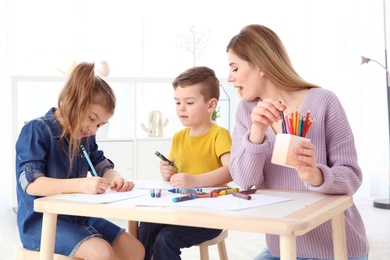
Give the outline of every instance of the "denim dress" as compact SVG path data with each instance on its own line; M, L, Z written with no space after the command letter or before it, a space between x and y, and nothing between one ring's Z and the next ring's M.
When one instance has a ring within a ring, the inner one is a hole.
M43 176L60 179L79 178L85 178L89 169L88 163L80 149L73 163L72 169L70 171L70 161L67 152L70 144L66 141L61 145L59 141L62 131L54 115L55 108L51 108L45 116L32 120L25 124L21 131L18 139L16 143L16 175L18 208L17 221L21 241L25 249L35 250L39 250L41 238L42 220L43 214L34 211L34 200L40 197L30 195L26 193L26 187L36 179ZM124 230L124 229L104 219L77 216L59 215L57 222L57 227L55 247L55 253L72 257L82 242L92 237L101 237L112 245L116 239ZM103 176L104 172L114 167L114 165L109 159L105 158L103 152L99 150L94 136L82 138L81 143L85 147L94 166L99 176Z

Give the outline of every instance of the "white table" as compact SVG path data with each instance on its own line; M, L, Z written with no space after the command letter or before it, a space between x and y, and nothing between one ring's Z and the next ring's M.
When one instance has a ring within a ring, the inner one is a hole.
M150 207L132 206L122 202L118 203L97 204L67 201L61 201L50 196L35 200L34 207L35 211L43 213L43 219L40 260L46 260L53 259L55 234L58 214L86 216L129 220L129 228L131 233L135 233L139 221L163 223L169 224L233 230L248 232L255 232L279 235L281 259L286 260L296 259L296 237L305 234L328 220L332 220L334 254L335 260L343 260L347 259L346 239L344 217L344 211L353 205L352 195L323 195L318 199L319 193L288 191L261 190L257 192L267 195L294 198L290 201L239 211L226 211L203 208L173 207ZM284 216L279 216L282 209Z

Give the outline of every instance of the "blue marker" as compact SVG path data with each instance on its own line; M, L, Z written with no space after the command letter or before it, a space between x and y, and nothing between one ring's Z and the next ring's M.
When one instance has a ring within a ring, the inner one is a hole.
M190 194L189 196L185 196L172 198L172 201L175 202L187 201L188 200L195 199L196 197L196 195L194 194Z
M177 193L186 194L188 192L193 191L198 192L202 192L202 188L187 188L185 189L175 188L173 189L169 189L168 191L173 193Z
M90 159L84 146L82 145L80 145L82 151L92 171L92 174L96 177L98 177L98 175Z

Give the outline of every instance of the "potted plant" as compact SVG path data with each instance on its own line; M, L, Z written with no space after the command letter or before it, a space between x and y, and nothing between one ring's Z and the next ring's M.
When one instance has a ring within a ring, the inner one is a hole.
M220 107L217 107L213 112L211 118L213 122L216 122L216 119L220 117L219 111L220 113Z

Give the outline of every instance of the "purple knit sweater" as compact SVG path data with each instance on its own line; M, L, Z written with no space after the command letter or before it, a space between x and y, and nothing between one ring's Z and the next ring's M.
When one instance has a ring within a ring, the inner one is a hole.
M322 172L324 176L324 184L316 187L301 181L298 176L295 169L272 164L271 158L276 135L270 126L267 131L263 144L251 144L248 139L251 127L250 113L258 101L247 102L241 101L238 106L232 144L230 169L233 180L243 189L247 189L254 185L258 188L323 192L327 194L355 194L362 182L362 173L358 163L353 134L343 107L335 94L328 90L320 88L312 88L308 93L304 104L299 113L304 116L309 109L311 113L311 118L315 118L315 122L308 132L307 136L316 147L315 154L317 161L317 166ZM328 221L305 235L297 237L297 256L305 258L333 258L333 251L331 222ZM363 221L355 205L350 208L345 213L345 218L348 254L348 258L355 258L368 254L369 246ZM273 255L280 255L279 248L279 236L271 235L266 235L267 246Z

